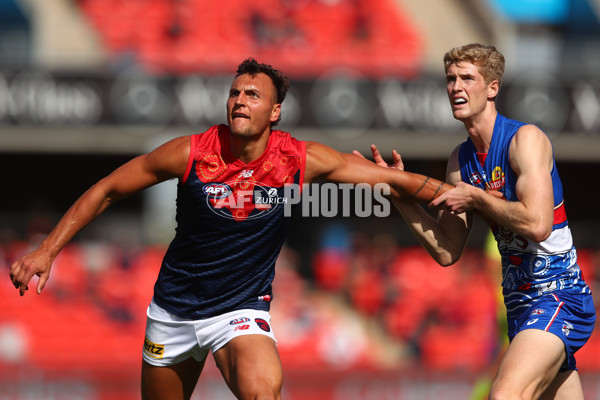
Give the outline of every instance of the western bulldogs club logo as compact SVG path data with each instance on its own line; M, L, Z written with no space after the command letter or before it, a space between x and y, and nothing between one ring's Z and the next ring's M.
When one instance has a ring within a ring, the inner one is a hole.
M573 328L574 328L572 324L567 321L564 321L564 323L562 327L562 333L566 336L568 336Z

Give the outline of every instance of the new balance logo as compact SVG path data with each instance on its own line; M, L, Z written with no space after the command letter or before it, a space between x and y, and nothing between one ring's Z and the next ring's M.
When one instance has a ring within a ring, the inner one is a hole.
M238 177L243 178L249 178L253 176L254 172L254 170L248 170L244 169L238 176Z

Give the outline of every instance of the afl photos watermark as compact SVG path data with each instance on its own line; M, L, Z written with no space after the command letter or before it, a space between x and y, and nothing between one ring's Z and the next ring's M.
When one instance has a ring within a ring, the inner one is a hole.
M373 186L366 184L355 185L346 183L338 184L334 183L290 184L277 188L255 182L246 182L242 186L239 182L207 183L203 188L208 208L218 215L229 219L240 220L252 219L265 217L282 206L285 217L291 217L298 207L301 217L386 217L390 215L391 207L390 201L386 196L390 194L390 187L386 184L377 184Z

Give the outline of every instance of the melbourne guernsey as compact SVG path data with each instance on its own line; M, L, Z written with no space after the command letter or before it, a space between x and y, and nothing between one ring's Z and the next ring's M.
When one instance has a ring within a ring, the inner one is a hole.
M275 272L275 262L285 239L291 220L284 216L284 185L303 183L306 157L305 143L294 139L286 132L272 131L266 151L258 159L246 164L235 158L229 150L229 128L225 125L217 125L202 134L191 135L191 148L187 171L178 185L177 202L177 225L176 234L165 255L154 290L154 301L162 308L182 318L201 319L240 309L255 309L268 311L272 294L271 285Z

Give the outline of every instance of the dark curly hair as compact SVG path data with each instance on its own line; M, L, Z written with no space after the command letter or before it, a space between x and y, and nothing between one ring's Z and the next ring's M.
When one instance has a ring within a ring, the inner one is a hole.
M277 103L283 103L290 85L287 77L278 70L269 65L261 63L251 57L242 62L238 67L235 75L236 79L239 75L248 74L254 76L259 73L263 73L270 77L275 87L277 95ZM274 126L281 120L281 117L271 125Z

